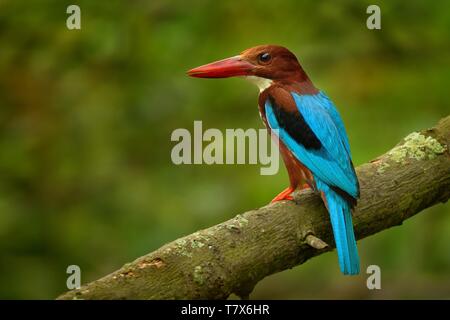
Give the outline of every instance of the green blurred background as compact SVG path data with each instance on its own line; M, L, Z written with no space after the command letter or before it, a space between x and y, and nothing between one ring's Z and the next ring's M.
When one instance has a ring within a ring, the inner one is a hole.
M327 92L339 108L346 124L356 165L361 164L388 150L410 132L432 126L441 118L449 114L450 56L450 2L446 1L188 1L124 1L0 0L0 298L52 299L65 290L67 265L75 264L81 266L83 283L91 281L172 240L228 219L239 213L264 205L288 184L287 175L283 167L277 176L260 176L259 165L173 165L170 158L172 131L177 128L192 129L194 120L203 120L203 128L263 128L257 110L257 88L239 79L209 81L187 78L185 71L195 66L236 54L248 47L268 43L281 44L295 52L316 86ZM450 204L436 206L394 228L361 241L359 245L363 270L372 263L382 268L382 290L369 291L365 286L367 274L346 278L340 274L335 252L324 254L299 267L266 278L257 285L252 298L450 298ZM70 3L81 6L82 30L69 31L66 27L66 8ZM382 29L374 32L366 28L366 9L369 4L381 5Z

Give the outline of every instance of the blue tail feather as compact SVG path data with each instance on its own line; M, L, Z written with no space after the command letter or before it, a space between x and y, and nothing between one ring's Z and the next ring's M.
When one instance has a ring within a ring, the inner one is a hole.
M351 209L348 202L324 183L316 180L318 189L322 191L326 198L336 246L340 268L342 273L348 275L355 275L360 273L359 259L353 227Z

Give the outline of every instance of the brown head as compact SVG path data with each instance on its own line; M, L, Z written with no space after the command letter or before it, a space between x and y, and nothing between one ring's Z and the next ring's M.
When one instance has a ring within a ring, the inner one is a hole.
M257 83L261 90L274 81L289 82L301 82L309 80L306 74L300 65L295 55L287 49L283 47L274 45L261 45L245 50L239 55L205 65L192 69L187 72L189 76L203 78L222 78L238 76L245 76Z

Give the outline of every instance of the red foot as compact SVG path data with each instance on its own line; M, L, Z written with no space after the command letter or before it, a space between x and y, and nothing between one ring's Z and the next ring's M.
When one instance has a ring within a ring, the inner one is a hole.
M293 200L293 197L290 195L295 189L291 187L288 187L276 196L271 202L272 203L284 200Z

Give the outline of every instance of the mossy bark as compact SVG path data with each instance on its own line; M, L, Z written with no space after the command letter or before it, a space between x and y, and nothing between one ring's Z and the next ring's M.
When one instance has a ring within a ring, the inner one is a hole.
M165 245L159 249L125 265L120 269L96 281L87 284L80 288L61 295L58 299L226 299L232 292L244 298L248 296L257 282L269 275L301 264L309 259L333 248L334 244L328 214L319 196L308 189L296 195L295 201L283 201L238 215L232 219L207 229L199 231ZM438 203L447 201L450 195L450 116L441 120L436 127L409 135L392 150L372 161L357 168L361 189L361 197L354 213L354 226L358 240L393 226L400 225L406 219L425 209ZM310 234L326 242L329 246L319 250L311 247L306 239Z

